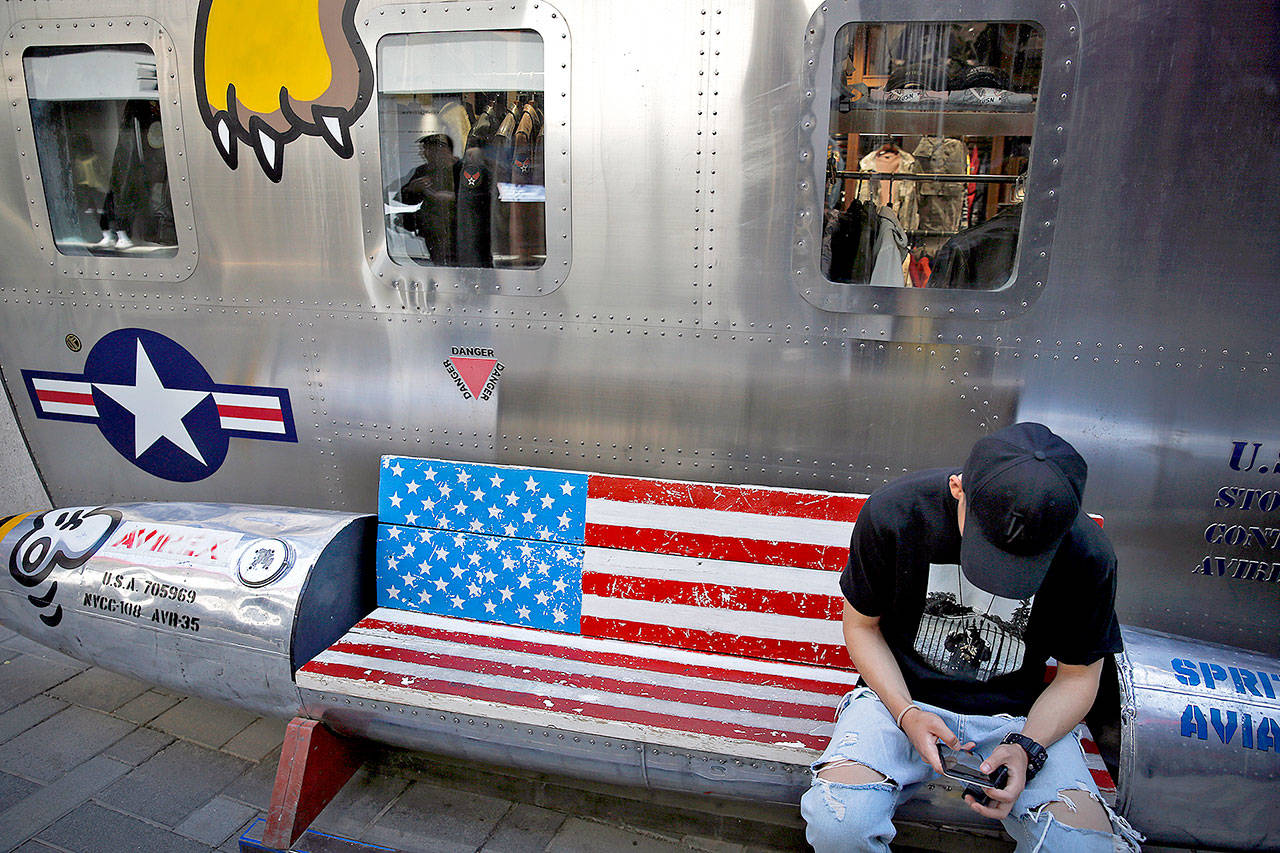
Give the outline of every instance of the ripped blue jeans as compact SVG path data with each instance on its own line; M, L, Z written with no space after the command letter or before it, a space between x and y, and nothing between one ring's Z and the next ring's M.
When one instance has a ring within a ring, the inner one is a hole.
M807 824L807 838L818 853L833 851L887 851L896 832L891 819L900 800L917 786L938 775L922 760L872 689L860 686L842 700L831 742L819 760L813 764L814 781L801 800L801 810ZM1115 850L1137 850L1141 837L1103 803L1086 765L1077 737L1071 733L1049 747L1046 766L1024 790L1002 823L1021 853L1041 850L1072 853L1111 853ZM988 756L1008 732L1021 730L1026 718L958 714L919 702L920 707L938 715L963 742L975 741L977 753ZM1066 802L1073 811L1075 805L1061 795L1065 791L1084 791L1102 804L1112 822L1114 834L1068 826L1055 819L1045 806L1053 801ZM817 773L826 766L854 762L886 776L886 781L859 785L840 783L818 778Z

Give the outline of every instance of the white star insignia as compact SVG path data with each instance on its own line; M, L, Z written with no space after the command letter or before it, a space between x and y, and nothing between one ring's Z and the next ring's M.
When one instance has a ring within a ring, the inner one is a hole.
M446 591L448 584L444 579L437 579L432 582L436 586L437 590L442 592Z
M460 469L457 473L457 481L465 487L469 482L471 476L465 469Z
M526 510L522 516L526 523L532 523L536 516L534 512L530 510Z
M412 481L406 484L406 489L409 494L416 494L417 490L421 487L416 481Z
M529 619L530 611L526 606L520 606L517 610L517 614L519 618L526 621Z
M429 512L433 511L436 505L436 501L430 498L425 498L422 502L423 508Z
M493 505L488 507L488 512L491 518L495 519L499 519L502 515L502 511L497 505Z
M392 495L388 499L393 507L399 508L403 500L397 493Z
M455 578L459 578L465 573L465 569L459 564L456 564L452 566L451 565L450 570L453 574Z
M539 487L536 480L530 475L529 479L524 484L527 491L537 494L539 490Z
M550 597L543 591L539 591L534 597L537 602L544 607L549 603Z
M563 495L571 495L575 486L570 482L566 481L561 484L561 488Z
M495 488L500 488L503 482L503 478L495 473L490 479L491 486Z
M450 497L452 489L446 484L439 484L439 491L442 497L446 499Z
M504 496L507 502L508 506L514 506L518 503L519 497L513 492L509 492Z
M403 474L404 468L400 464L398 460L391 468L392 471L398 479Z
M407 524L414 525L419 517L416 513L411 511L406 514L405 518Z
M400 534L402 532L400 528L392 526L387 529L388 537L391 539L399 539Z
M563 624L567 618L567 614L558 606L553 612L553 619L556 624Z
M429 481L434 481L437 473L434 469L429 467L424 471L422 472L425 479Z
M454 594L450 599L453 605L457 609L461 609L464 603L464 599Z
M549 495L544 495L541 499L541 503L544 509L550 509L554 503L554 499Z
M134 385L122 385L94 383L94 387L110 397L134 416L134 459L141 456L163 438L203 465L207 464L182 420L208 397L211 392L168 388L161 382L140 340L136 344Z
M499 591L501 595L504 602L511 600L514 594L510 587L508 586L503 588Z
M520 588L529 588L532 578L527 572L518 577Z
M558 517L559 525L561 529L565 529L569 527L571 520L567 512L566 513L562 513L562 515Z
M517 527L514 524L508 523L504 526L504 531L505 535L509 537L514 536L517 531Z
M485 492L480 488L478 487L470 492L473 496L478 502L483 502L485 496Z
M393 599L398 599L400 594L399 588L391 587L387 589L388 596Z
M484 602L484 606L487 613L491 614L495 613L497 605L490 599Z

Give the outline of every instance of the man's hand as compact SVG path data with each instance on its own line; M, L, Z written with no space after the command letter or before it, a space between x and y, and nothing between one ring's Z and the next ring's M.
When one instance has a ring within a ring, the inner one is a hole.
M1025 787L1028 762L1028 756L1021 747L1011 744L999 744L980 768L984 773L991 773L1001 766L1008 767L1008 780L1004 788L986 788L982 789L992 801L989 806L984 806L976 802L972 796L964 797L973 810L984 816L999 820L1005 818Z
M937 745L939 740L955 750L969 751L975 746L973 742L961 746L958 736L950 730L939 716L915 706L908 709L900 721L902 729L917 752L938 774L944 773Z

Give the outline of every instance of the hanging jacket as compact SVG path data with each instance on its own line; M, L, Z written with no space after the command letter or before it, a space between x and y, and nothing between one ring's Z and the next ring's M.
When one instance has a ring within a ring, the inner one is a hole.
M870 285L901 287L906 284L903 265L907 255L907 238L891 208L887 205L880 208L878 212L878 226L872 254L873 260L869 281Z
M913 230L918 227L917 182L909 180L891 181L881 179L878 198L873 199L874 191L869 180L860 181L857 200L862 201L874 200L878 205L887 204L891 206L899 224L904 230ZM903 150L898 150L896 157L882 155L882 149L870 153L859 161L859 170L866 172L872 171L891 173L915 173L919 171L917 159Z
M918 185L918 229L934 231L956 231L960 228L966 184L959 182L921 181ZM916 170L920 173L929 174L967 175L968 171L968 154L963 143L959 139L934 137L923 137L912 154L916 160Z
M1017 203L1002 210L986 222L953 236L942 248L937 256L929 286L960 289L993 290L1004 286L1013 273L1023 205Z

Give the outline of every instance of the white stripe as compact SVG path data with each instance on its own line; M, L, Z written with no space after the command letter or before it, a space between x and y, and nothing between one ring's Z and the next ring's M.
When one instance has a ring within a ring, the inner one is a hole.
M370 684L339 677L311 674L302 669L297 676L298 687L385 702L395 702L414 707L429 707L442 711L530 725L564 729L584 734L701 751L749 759L758 759L800 765L811 763L821 752L785 740L772 744L653 728L646 725L581 717L576 715L505 705L460 697L426 693L399 686ZM814 735L829 732L831 727L815 730Z
M557 682L469 671L418 663L388 660L329 650L317 657L315 661L347 665L368 670L379 670L394 674L395 678L381 682L410 688L417 679L439 680L464 684L483 689L510 691L529 695L539 700L544 707L577 716L582 714L581 706L587 704L627 708L641 713L670 715L692 721L701 720L777 731L783 734L793 732L808 734L813 730L831 724L820 721L758 713L738 708L720 708L643 696L632 693L590 689ZM840 697L831 697L830 705L833 709ZM723 693L732 698L737 694Z
M266 433L284 434L286 430L282 421L255 419L249 419L234 417L219 417L222 429L248 431Z
M40 401L41 410L47 414L60 414L93 417L97 416L96 406L91 404L82 404Z
M92 392L92 385L86 381L72 380L63 380L48 378L34 377L31 384L38 391L48 391L87 394Z
M755 672L787 678L797 678L853 685L858 677L855 672L818 666L739 658L648 644L639 646L635 643L491 623L438 616L423 613L379 607L366 618L382 621L471 634L481 637L488 636L533 643L564 646L591 651L636 656L638 651L652 659L708 667L749 669Z
M257 395L244 393L214 392L213 396L217 405L243 406L257 408L271 409L277 412L281 411L281 402L278 397L270 395Z
M708 630L745 637L774 639L844 646L841 624L837 621L679 604L671 604L583 595L582 615L698 630Z
M533 651L511 651L495 648L478 643L461 646L455 641L408 636L378 629L366 630L357 628L347 634L341 642L366 643L400 649L411 649L428 654L465 655L469 658L544 669L579 675L593 675L625 682L643 682L651 685L712 693L725 693L726 685L739 685L738 681L628 667L624 665L580 661ZM833 706L840 696L799 689L756 684L734 690L749 690L751 698L808 705ZM737 665L731 660L728 665L738 672L753 667ZM385 661L381 668L387 669L396 667L395 661ZM840 683L840 679L824 679L824 683Z
M741 512L666 506L599 499L587 499L586 520L588 524L600 524L773 541L844 547L849 545L854 521L829 521Z
M840 596L839 575L831 571L698 558L592 547L584 549L584 572L689 582L708 583L755 589L784 591L819 595Z

